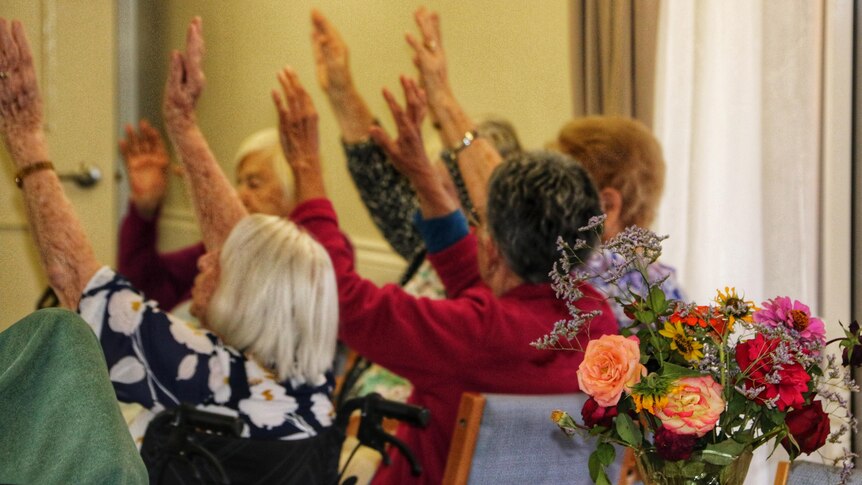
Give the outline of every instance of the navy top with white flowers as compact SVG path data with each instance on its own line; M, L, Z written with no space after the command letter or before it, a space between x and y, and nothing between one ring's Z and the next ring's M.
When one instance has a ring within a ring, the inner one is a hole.
M333 407L330 399L334 381L331 372L321 376L313 383L304 383L293 380L278 382L274 374L251 358L226 345L215 335L160 311L156 302L147 299L124 278L107 267L103 267L91 279L82 296L78 311L98 336L104 352L111 380L120 401L139 403L149 411L138 417L130 428L139 444L147 423L159 411L177 406L181 402L191 403L203 410L239 417L245 422L243 436L264 439L298 439L313 436L332 424Z

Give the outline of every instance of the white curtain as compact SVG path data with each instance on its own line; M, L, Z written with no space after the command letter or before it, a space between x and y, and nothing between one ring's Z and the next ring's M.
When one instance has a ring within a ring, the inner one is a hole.
M690 298L702 301L714 297L716 289L730 284L756 300L781 295L790 295L814 305L816 297L820 147L821 69L823 4L806 0L724 1L665 0L661 9L657 78L655 132L662 143L668 165L665 193L656 227L671 237L666 244L666 262L676 266Z
M665 243L664 262L674 265L690 299L703 303L715 297L716 289L733 286L755 302L787 294L818 309L820 233L829 224L821 219L821 205L824 21L827 2L800 0L662 0L659 29L654 130L663 146L668 168L664 195L656 230L671 237ZM762 464L770 450L763 447L755 457L746 484L772 483L776 461Z

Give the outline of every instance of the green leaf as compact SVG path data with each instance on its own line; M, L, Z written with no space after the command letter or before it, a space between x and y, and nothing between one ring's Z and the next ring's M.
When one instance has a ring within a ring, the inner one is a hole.
M699 475L704 472L705 467L705 463L701 461L695 462L688 462L683 466L682 471L683 475L689 477L694 477Z
M599 461L602 465L607 466L611 465L614 461L616 456L616 451L613 446L608 443L600 443L597 448L595 452L598 456Z
M617 416L615 420L616 430L617 433L624 442L634 447L640 447L642 440L642 436L641 432L634 423L632 419L626 414L622 414Z
M665 294L659 286L656 286L651 288L648 296L651 309L655 314L662 314L666 312L668 306Z
M590 454L588 461L588 466L590 477L594 482L597 482L600 472L603 472L603 467L599 458L597 449Z
M739 455L746 449L747 445L738 442L732 439L728 439L716 444L710 444L703 450L702 454L704 461L721 466L726 465L731 463L735 457Z
M655 313L651 311L647 310L639 310L634 313L635 319L639 322L646 324L652 323L655 319Z
M595 485L612 485L604 469L601 469L599 475L595 481Z
M701 377L703 374L693 369L674 364L666 361L662 369L661 374L663 377L675 380L684 377Z

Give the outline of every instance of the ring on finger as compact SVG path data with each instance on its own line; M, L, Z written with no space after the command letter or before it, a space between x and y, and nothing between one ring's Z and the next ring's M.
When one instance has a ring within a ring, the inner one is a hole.
M424 42L424 45L428 50L432 52L436 51L437 45L436 41L432 40L431 40Z
M9 77L9 73L6 71L0 71L0 80L4 80L8 78Z

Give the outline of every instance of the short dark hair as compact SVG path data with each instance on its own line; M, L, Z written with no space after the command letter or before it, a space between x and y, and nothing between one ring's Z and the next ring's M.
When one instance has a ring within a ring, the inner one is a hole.
M487 211L487 225L489 233L511 269L526 282L533 283L547 282L554 263L560 256L556 240L561 237L573 246L578 239L584 239L591 248L596 245L599 236L593 231L580 232L579 228L587 225L590 218L601 214L598 192L586 170L576 161L567 155L548 151L526 151L510 157L496 168L490 178ZM590 247L577 254L583 261L589 256Z

